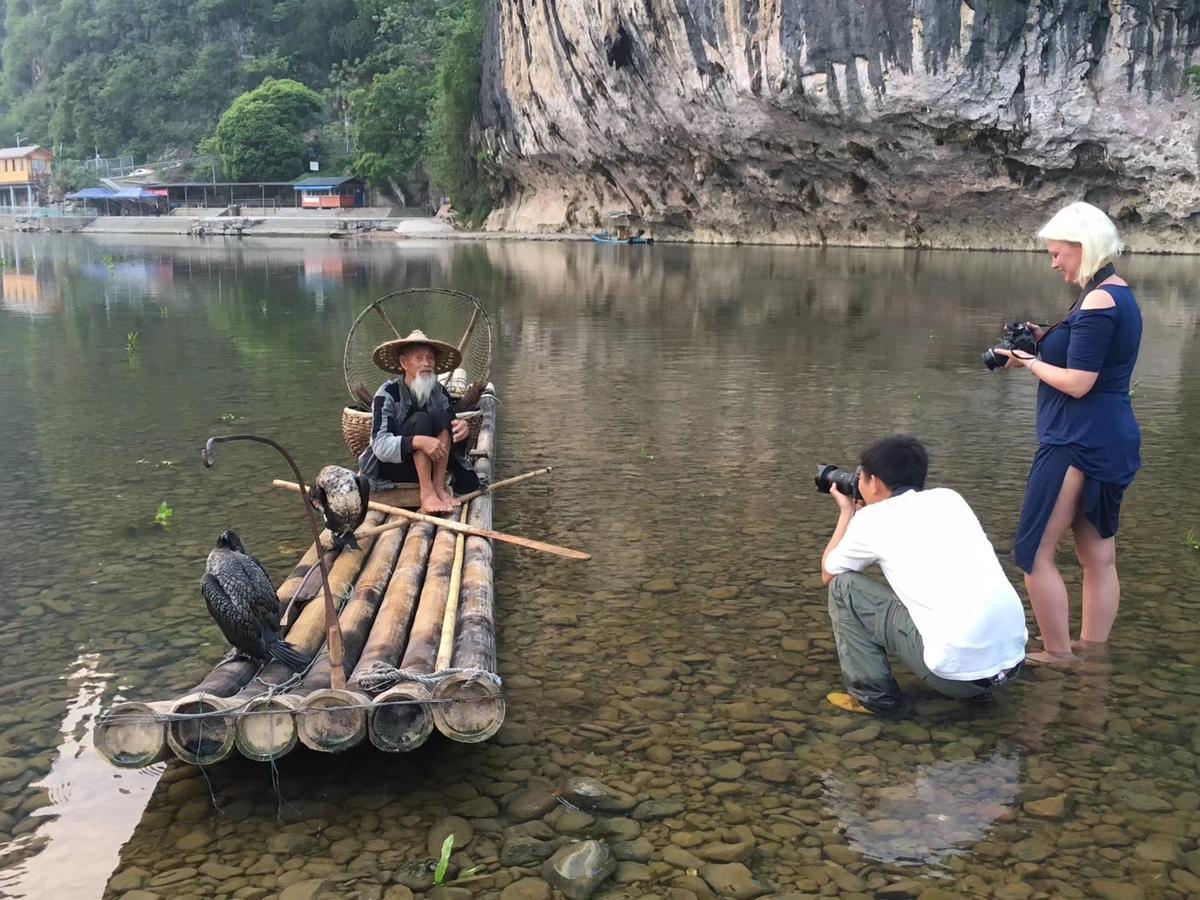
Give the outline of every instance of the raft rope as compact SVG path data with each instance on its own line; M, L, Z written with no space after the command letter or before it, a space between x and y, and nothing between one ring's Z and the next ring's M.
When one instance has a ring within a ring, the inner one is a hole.
M260 715L279 715L281 710L268 708L250 709L245 708L251 703L265 698L269 699L276 694L266 693L249 699L235 707L191 713L175 712L163 712L103 714L102 719L103 724L128 724L167 723L211 719L237 719ZM461 703L493 702L495 698L487 697L420 699L401 699L347 703L338 709L377 709L385 707L413 705L437 705ZM430 683L436 684L440 679L434 677L432 683L428 680L431 676L419 676L415 673L402 673L396 683L409 682ZM299 707L288 712L295 716L330 712L328 708L311 711L304 707ZM475 672L495 679L495 674L480 670L444 670L445 675L456 674L460 671ZM200 700L211 695L200 695L195 699Z
M437 686L451 676L467 675L464 685L469 685L485 679L499 685L501 681L497 674L477 667L443 669L432 673L422 673L400 669L389 664L377 661L354 678L354 683L368 693L377 694L403 683L416 683L432 688ZM445 701L418 701L422 702L447 702Z

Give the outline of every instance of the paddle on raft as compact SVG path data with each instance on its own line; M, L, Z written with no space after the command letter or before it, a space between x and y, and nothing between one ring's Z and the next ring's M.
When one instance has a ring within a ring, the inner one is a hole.
M369 508L414 521L426 522L449 530L486 538L577 560L590 560L592 555L565 547L492 530L468 525L449 519L432 516L374 501L369 501ZM276 479L271 482L274 486L298 493L300 489L297 483Z
M553 467L546 467L496 482L488 486L455 498L465 506L469 502L479 497L490 493L498 488L510 485L552 471ZM408 520L402 520L397 522L393 522L361 529L355 532L355 538L370 537L402 526ZM530 546L526 543L521 546Z

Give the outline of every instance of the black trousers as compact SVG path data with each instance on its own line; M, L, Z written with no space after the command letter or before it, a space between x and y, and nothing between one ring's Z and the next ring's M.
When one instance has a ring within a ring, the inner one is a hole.
M447 410L415 411L400 426L399 435L404 437L426 436L435 438L443 432L449 432L453 414ZM416 483L419 478L412 455L407 460L401 463L380 462L380 477L396 483ZM462 466L451 451L448 469L454 487L464 493L476 490L481 486L474 472Z

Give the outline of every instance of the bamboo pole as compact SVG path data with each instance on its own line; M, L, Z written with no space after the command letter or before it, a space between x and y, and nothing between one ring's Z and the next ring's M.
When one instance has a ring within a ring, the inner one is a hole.
M590 554L565 547L462 523L456 521L415 512L370 500L369 509L378 511L416 521L428 522L441 528L456 532L483 537L576 560L591 560ZM300 492L297 483L276 479L272 483L277 487L296 492ZM362 537L362 533L355 536Z
M464 551L465 535L459 533L455 539L455 550L442 625L438 651L435 664L435 672L449 667L453 647L461 583ZM469 504L464 504L461 510L460 521L466 522Z
M367 672L376 662L394 666L399 663L417 604L434 536L434 528L426 523L414 523L408 530L398 563L357 666L347 682L353 687L357 686L359 676ZM428 707L409 702L429 699L431 693L422 684L399 684L379 694L368 711L368 734L373 746L389 752L403 752L414 748L424 742L432 731L432 718Z
M144 702L129 701L116 704L103 713L98 719L92 741L98 752L113 765L123 768L141 768L166 758L169 754L166 738L166 725L156 716L169 712L172 701Z
M364 693L347 688L333 688L330 677L331 660L324 655L305 677L297 693L304 696L301 705L302 712L297 722L299 741L311 749L323 752L339 752L358 744L366 735L366 710L371 698ZM360 657L395 567L406 533L398 529L380 538L366 566L358 579L354 593L342 611L339 620L344 640L346 668L353 668Z
M404 652L398 666L401 670L418 674L429 674L433 671L445 609L456 538L451 532L439 530L433 538L424 577ZM373 745L391 752L400 752L414 749L425 742L433 730L433 722L428 705L419 702L430 698L430 690L418 681L399 684L378 696L373 703L369 723L369 732ZM407 585L402 585L400 590L408 593Z
M433 690L433 699L452 702L433 704L433 717L438 730L453 740L470 743L482 741L494 735L503 723L506 709L499 678L495 674L496 667L492 546L490 542L473 535L466 540L457 629L453 641L452 668L470 670L481 674L472 675L465 672L448 675ZM485 494L473 502L469 519L471 523L483 529L491 527L493 499ZM480 436L487 436L494 449L495 419L495 398L486 394L481 404L485 417ZM493 463L491 454L477 462L476 467L483 475L491 475Z
M168 729L168 743L182 760L196 764L207 764L225 759L235 748L238 722L245 720L236 716L213 716L195 720L171 723ZM281 663L271 662L261 669L254 681L232 696L224 699L194 692L178 701L172 712L220 712L243 707L248 701L258 697L270 687L281 684L291 678L294 673ZM287 633L287 640L299 651L311 656L316 655L326 636L326 611L322 603L307 603ZM375 543L375 538L366 538L357 551L347 548L340 553L329 574L331 592L340 596L352 585ZM255 705L260 710L269 710L283 714L290 713L291 707L276 696L264 699ZM382 514L370 512L366 518L376 525L383 519ZM187 740L173 740L171 736L177 732ZM280 734L280 740L286 745L286 735Z
M552 471L553 467L545 467L494 483L486 487L460 496L456 498L464 505L481 496L491 493L497 489L521 482L533 477ZM367 536L384 532L401 526L399 522L393 521L370 529L366 529L356 532L356 537Z
M466 503L479 497L489 494L502 487L506 487L552 471L553 466L547 466L542 468L533 470L526 473L496 482L472 492L462 495L457 498L461 502Z

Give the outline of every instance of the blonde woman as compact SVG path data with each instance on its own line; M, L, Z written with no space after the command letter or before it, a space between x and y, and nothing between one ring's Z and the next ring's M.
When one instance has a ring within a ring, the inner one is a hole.
M1005 368L1024 368L1039 381L1037 404L1038 447L1031 468L1015 544L1015 561L1025 573L1025 582L1044 648L1027 656L1033 663L1064 663L1073 659L1067 590L1055 561L1056 548L1069 529L1074 535L1076 554L1083 569L1081 649L1102 651L1116 617L1120 594L1115 543L1122 498L1140 465L1140 430L1128 395L1142 335L1142 315L1129 285L1117 275L1112 262L1124 248L1114 225L1104 212L1082 201L1061 209L1040 231L1055 270L1082 291L1064 318L1044 331L1033 326L1039 348L1036 356L996 348L1009 358Z

